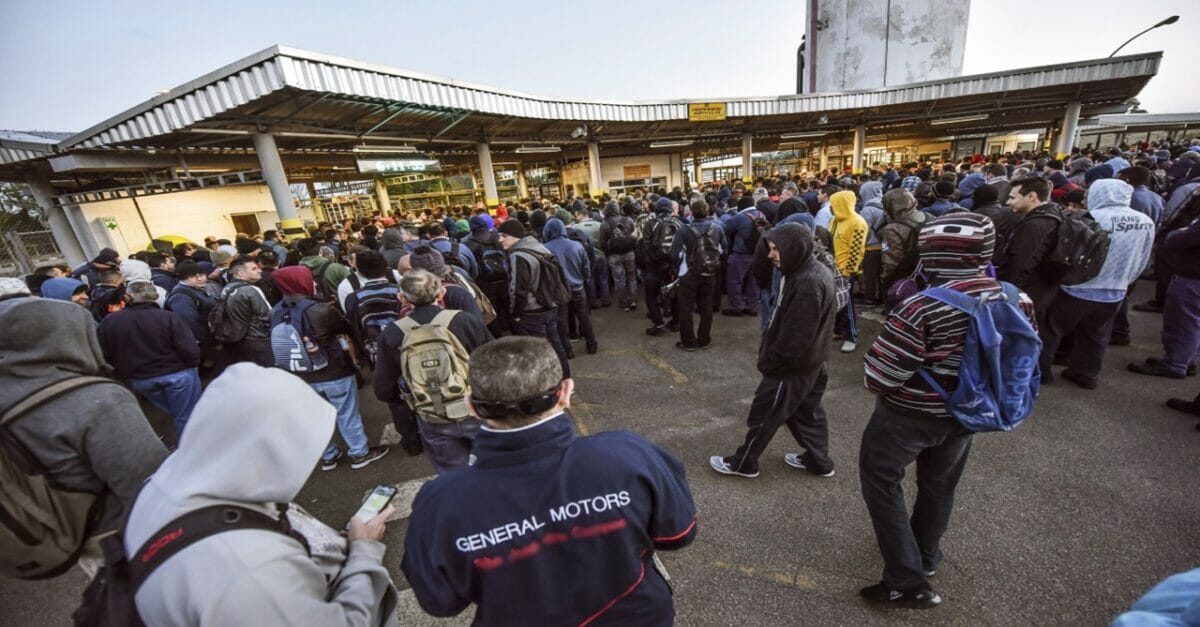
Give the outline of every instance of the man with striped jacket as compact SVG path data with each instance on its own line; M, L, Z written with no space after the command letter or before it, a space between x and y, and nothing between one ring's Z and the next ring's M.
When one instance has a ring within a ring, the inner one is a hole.
M947 410L944 402L917 371L923 367L946 390L955 390L970 317L962 312L919 292L897 305L865 358L865 387L878 396L876 407L863 434L859 458L861 487L884 562L883 582L863 589L860 594L872 601L923 608L936 607L942 600L928 584L942 558L939 542L949 523L955 488L964 470L972 436ZM922 228L918 242L921 264L931 284L976 296L1001 290L999 282L984 275L995 246L995 228L985 216L959 211L934 220ZM901 485L907 467L916 461L918 497L910 518ZM1020 305L1032 321L1032 303L1023 292Z

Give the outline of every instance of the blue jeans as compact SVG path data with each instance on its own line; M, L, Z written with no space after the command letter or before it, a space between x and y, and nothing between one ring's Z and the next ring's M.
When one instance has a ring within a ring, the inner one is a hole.
M148 399L154 406L172 416L177 432L177 438L181 436L193 410L201 395L201 384L197 368L190 368L173 373L156 377L129 380L134 391Z
M348 452L351 457L357 457L367 454L368 444L358 407L357 384L354 375L337 380L308 384L337 410L337 430L350 448ZM322 455L322 459L327 461L337 457L340 448L332 441Z

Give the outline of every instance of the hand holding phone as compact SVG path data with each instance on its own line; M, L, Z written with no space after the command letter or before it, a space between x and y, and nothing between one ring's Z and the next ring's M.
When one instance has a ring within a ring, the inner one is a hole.
M394 508L390 504L397 491L393 486L380 485L376 487L364 501L357 512L351 518L347 527L349 540L365 539L378 541L382 538L386 525L387 518L394 512Z

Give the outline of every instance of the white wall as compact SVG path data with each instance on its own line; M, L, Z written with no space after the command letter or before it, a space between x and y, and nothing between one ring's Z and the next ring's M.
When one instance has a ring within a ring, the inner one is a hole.
M590 190L593 195L608 191L608 181L624 180L624 166L641 165L650 165L651 178L666 177L665 187L669 190L676 186L682 186L681 157L676 153L621 157L605 157L601 155L600 164L601 178L599 190ZM580 184L589 184L589 175L586 160L569 163L561 169L562 181L564 185L574 185L577 194Z
M254 213L265 230L273 228L278 218L267 187L263 185L242 185L157 195L137 198L137 203L151 232L155 235L179 235L200 243L209 235L233 240L235 232L230 214ZM108 237L122 255L148 247L150 237L138 216L132 199L121 199L80 205L83 215L93 226L98 217L114 217L118 228L108 230ZM312 219L311 212L303 212L301 218Z
M817 15L826 25L814 33L807 19L805 26L808 45L805 72L806 92L835 92L906 84L961 76L970 3L959 0L909 0L889 2L878 0L818 0ZM814 47L816 58L816 85L812 85L809 80Z

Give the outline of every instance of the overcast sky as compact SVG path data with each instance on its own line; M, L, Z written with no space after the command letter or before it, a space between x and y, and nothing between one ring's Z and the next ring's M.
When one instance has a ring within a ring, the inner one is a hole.
M176 86L275 43L544 96L588 98L641 99L777 95L795 92L795 49L804 30L806 0L714 0L504 1L370 2L318 0L212 0L186 3L175 0L71 0L60 2L0 0L0 129L79 131L154 96L158 90ZM1159 73L1139 97L1152 113L1200 111L1200 85L1194 69L1200 56L1193 43L1200 21L1200 0L1092 0L1064 3L978 0L972 1L964 73L973 74L1107 56L1119 43L1170 14L1182 15L1179 23L1148 33L1122 52L1164 51Z

